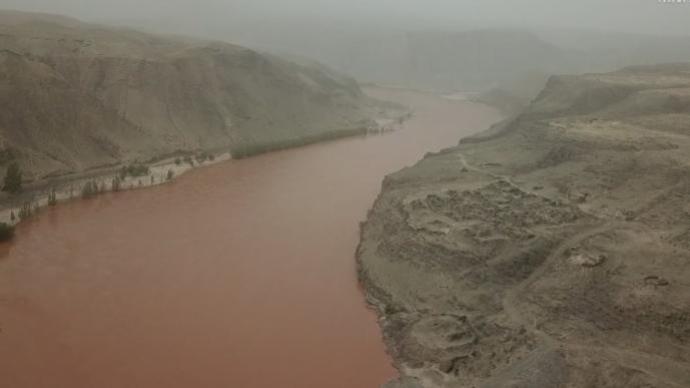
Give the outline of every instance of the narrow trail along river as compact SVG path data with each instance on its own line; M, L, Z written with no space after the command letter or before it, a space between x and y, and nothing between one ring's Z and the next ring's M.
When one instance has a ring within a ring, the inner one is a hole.
M374 312L368 309L356 278L354 253L358 242L358 227L378 194L383 176L419 160L426 152L455 144L459 138L484 128L499 118L493 109L471 103L400 90L371 89L371 95L408 104L417 113L401 130L386 135L347 139L223 163L193 171L172 184L67 203L45 211L19 226L15 242L0 246L0 386L9 388L42 387L103 387L364 388L377 387L396 374L384 348Z

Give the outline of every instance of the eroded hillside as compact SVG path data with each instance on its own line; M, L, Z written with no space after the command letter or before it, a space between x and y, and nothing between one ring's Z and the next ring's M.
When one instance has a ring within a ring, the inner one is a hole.
M167 36L150 35L130 30L107 28L57 16L8 12L1 12L0 18L0 136L2 163L18 160L31 179L78 172L137 159L141 161L179 151L231 148L239 154L320 137L360 130L371 124L372 108L355 82L316 65L297 64L230 44Z
M372 303L379 309L387 343L404 377L395 387L690 387L690 208L686 202L690 192L690 65L626 68L614 73L552 78L540 96L520 116L387 178L382 193L363 228L359 251L360 275Z

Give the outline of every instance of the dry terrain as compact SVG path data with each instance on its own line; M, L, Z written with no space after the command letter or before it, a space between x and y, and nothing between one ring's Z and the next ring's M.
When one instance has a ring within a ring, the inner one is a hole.
M364 227L358 255L361 278L372 304L377 307L388 346L403 377L388 386L409 388L492 387L690 387L690 98L690 64L628 68L614 73L551 77L542 93L522 114L483 133L388 177Z
M150 34L89 24L59 16L2 11L0 15L0 131L0 169L13 160L19 162L29 180L67 176L137 160L143 162L175 154L214 149L230 149L238 155L360 132L373 124L374 105L361 91L356 82L316 64L296 63L226 43Z

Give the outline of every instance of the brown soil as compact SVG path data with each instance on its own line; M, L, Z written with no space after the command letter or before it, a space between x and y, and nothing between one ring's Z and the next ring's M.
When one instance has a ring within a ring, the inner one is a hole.
M136 160L144 162L174 153L232 149L233 155L242 155L365 130L380 111L378 103L366 97L355 81L316 64L299 64L230 44L159 35L84 23L59 16L0 11L0 115L0 171L11 161L19 162L28 180L69 176Z
M389 176L364 228L359 251L360 277L372 302L379 310L388 347L404 377L391 387L689 387L690 383L690 221L687 199L690 192L690 65L630 68L610 74L552 78L535 102L517 118L463 141L460 146L426 157L415 166Z

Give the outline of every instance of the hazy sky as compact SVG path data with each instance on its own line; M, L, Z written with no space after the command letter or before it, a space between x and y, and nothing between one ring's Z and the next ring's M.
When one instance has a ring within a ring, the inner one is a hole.
M436 24L443 26L454 25L489 26L576 27L637 32L690 35L690 1L683 4L661 4L659 0L421 0L0 0L0 8L5 8L60 13L93 20L134 20L139 21L146 20L159 25L180 23L181 28L195 27L203 31L204 27L218 25L237 19L250 20L280 17L291 18L311 18L323 20L363 20L368 22L380 20L402 24L431 26Z

